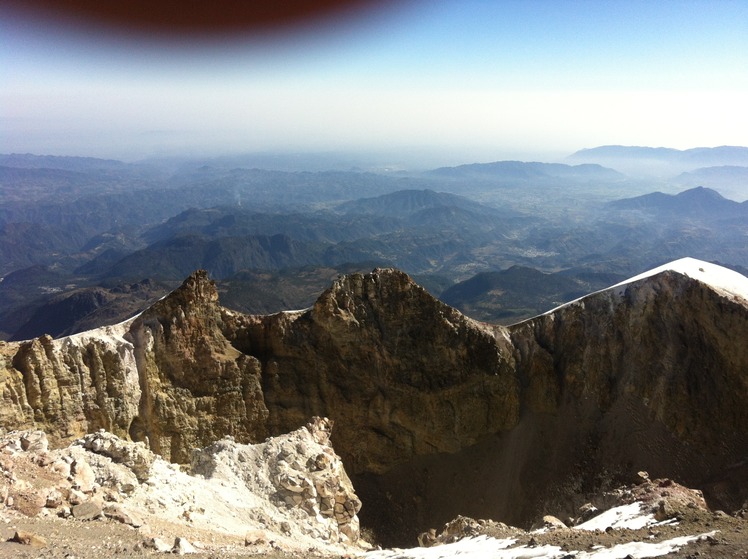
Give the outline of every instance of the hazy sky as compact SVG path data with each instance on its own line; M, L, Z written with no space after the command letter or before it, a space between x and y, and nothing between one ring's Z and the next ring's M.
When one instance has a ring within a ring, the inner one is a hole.
M245 33L225 40L166 42L140 35L124 36L102 26L76 27L39 22L7 9L0 11L0 151L102 156L129 159L155 154L289 150L296 151L433 149L452 155L455 161L488 161L506 158L549 159L583 148L606 144L666 146L683 149L697 146L748 145L748 1L569 1L432 0L421 2L397 2L384 9L274 35Z

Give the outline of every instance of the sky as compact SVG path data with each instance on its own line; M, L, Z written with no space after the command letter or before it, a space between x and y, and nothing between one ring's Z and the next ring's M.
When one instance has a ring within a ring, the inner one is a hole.
M129 160L158 155L258 152L329 152L438 153L451 163L490 161L502 159L557 160L577 150L608 144L661 146L682 149L700 146L748 145L748 0L670 1L402 0L307 24L270 30L247 29L224 37L159 37L151 33L125 33L103 25L41 19L15 8L0 8L0 152L107 157Z

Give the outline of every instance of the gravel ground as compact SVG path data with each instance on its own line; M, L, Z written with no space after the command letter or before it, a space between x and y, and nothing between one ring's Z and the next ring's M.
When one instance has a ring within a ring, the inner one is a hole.
M106 557L143 557L163 555L144 544L154 536L171 547L174 543L176 533L186 539L197 551L188 555L196 559L213 559L228 557L245 557L258 555L274 559L299 558L341 557L341 555L331 555L312 550L305 552L297 550L287 551L275 548L276 544L271 541L245 547L245 533L234 537L214 532L206 532L196 528L185 530L183 525L171 526L167 523L154 524L136 529L112 520L83 521L53 517L27 517L14 511L3 511L0 515L0 558L100 559ZM19 530L43 539L38 548L34 543L27 545L10 541Z
M260 556L275 559L297 558L308 559L352 557L353 555L332 554L313 550L303 551L278 549L274 542L262 542L256 545L245 546L245 533L234 536L205 531L195 528L185 531L184 526L170 526L167 522L136 529L111 520L83 521L53 517L27 517L15 511L0 511L0 558L29 558L98 559L104 557L140 557L162 555L154 550L145 547L144 542L155 536L169 545L174 544L174 533L178 533L195 547L196 553L189 556L198 559ZM654 543L686 535L715 533L687 545L666 557L689 559L703 558L726 559L748 559L748 520L702 510L686 509L678 512L681 521L676 525L656 526L637 530L621 529L607 531L557 530L544 533L531 533L512 528L487 528L483 533L499 538L512 537L518 539L516 545L556 545L567 551L590 551L596 546L608 547L632 541L646 541ZM18 531L24 531L44 539L44 546L25 545L8 541Z

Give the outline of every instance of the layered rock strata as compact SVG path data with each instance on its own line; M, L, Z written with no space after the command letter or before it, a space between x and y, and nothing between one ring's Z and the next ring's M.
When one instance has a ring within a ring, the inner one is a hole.
M180 288L138 316L120 324L56 340L46 336L21 343L0 343L0 380L3 392L2 425L13 428L43 428L54 444L62 444L99 429L137 441L145 441L154 452L179 463L189 462L191 450L227 435L246 442L262 440L267 434L267 411L261 390L261 365L254 357L242 354L231 345L221 331L225 327L215 288L205 272L198 272L187 279Z

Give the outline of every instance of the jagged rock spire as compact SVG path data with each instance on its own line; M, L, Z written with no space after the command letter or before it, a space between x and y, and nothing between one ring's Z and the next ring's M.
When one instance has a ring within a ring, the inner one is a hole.
M153 314L157 314L176 307L186 308L195 307L213 307L218 308L218 294L214 280L210 279L207 270L199 269L194 272L183 282L181 286L156 303L151 308Z

